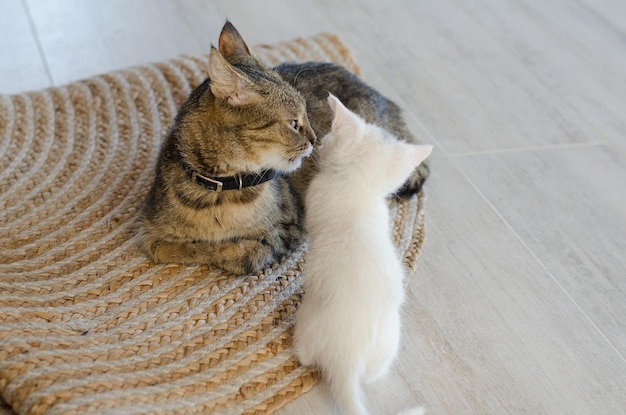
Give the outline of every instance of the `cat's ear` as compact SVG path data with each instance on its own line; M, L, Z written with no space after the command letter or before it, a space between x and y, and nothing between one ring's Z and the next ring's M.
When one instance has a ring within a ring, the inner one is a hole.
M339 99L331 93L329 93L327 100L330 107L333 113L333 115L336 111L337 104L338 105L343 105Z
M261 95L253 89L252 82L244 75L240 73L232 66L224 58L215 47L211 47L209 58L209 66L210 86L211 90L215 96L228 102L230 105L237 106L261 102L263 99Z
M236 28L228 21L226 21L219 36L218 45L218 49L221 55L230 63L241 63L245 62L252 57L250 49Z
M357 116L353 112L346 108L340 100L332 94L329 93L328 100L329 105L334 114L332 124L332 128L335 129L345 125L351 125L355 123Z
M413 166L417 166L423 162L431 153L433 149L433 145L411 145L410 158Z

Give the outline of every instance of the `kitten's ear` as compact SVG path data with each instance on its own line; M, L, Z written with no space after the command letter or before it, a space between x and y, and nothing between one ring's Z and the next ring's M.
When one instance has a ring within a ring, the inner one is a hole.
M331 93L329 93L327 100L330 107L334 115L336 113L336 109L337 105L339 105L343 106L343 105L340 100Z
M328 102L330 107L334 114L334 117L332 123L332 128L335 129L344 125L349 124L354 124L357 117L353 112L346 108L340 100L332 94L329 94L328 98Z
M249 47L235 27L228 21L226 21L219 36L218 47L220 54L229 62L234 64L237 63L244 63L252 57Z
M412 150L410 156L413 166L417 166L423 162L431 153L433 149L433 145L412 145Z
M211 47L209 58L209 66L210 86L211 90L215 96L228 102L230 105L237 106L261 102L263 99L261 95L253 89L251 81L244 75L240 73L225 60L215 47Z

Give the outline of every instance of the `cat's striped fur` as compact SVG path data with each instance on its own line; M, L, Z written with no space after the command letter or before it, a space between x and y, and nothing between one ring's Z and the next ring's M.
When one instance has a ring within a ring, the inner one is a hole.
M271 264L303 241L303 201L306 188L316 170L315 153L310 157L316 138L328 132L332 118L326 100L330 91L368 121L390 129L396 136L409 141L415 141L406 128L397 106L363 83L348 71L336 65L321 63L286 64L270 70L256 59L233 25L227 22L221 32L217 49L211 48L209 78L193 91L178 113L172 129L163 145L157 165L156 177L140 216L141 247L156 263L208 264L238 275L256 272ZM206 176L230 176L259 173L272 168L282 175L257 186L219 192L207 190L191 180L187 171L192 170ZM421 185L429 172L424 165L413 176L400 193L412 195Z

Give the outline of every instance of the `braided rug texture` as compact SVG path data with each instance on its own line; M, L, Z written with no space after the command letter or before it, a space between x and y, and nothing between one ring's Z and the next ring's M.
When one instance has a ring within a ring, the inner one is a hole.
M153 265L138 251L135 218L150 186L159 149L180 104L207 75L208 56L188 57L117 71L60 87L0 98L0 397L0 412L25 414L192 413L269 413L311 388L319 376L300 365L290 349L294 313L301 297L301 279L306 245L258 275L235 278L205 266ZM334 35L323 35L255 48L257 55L271 64L287 61L331 61L360 72L349 52ZM423 242L423 193L406 201L392 203L393 237L412 272Z

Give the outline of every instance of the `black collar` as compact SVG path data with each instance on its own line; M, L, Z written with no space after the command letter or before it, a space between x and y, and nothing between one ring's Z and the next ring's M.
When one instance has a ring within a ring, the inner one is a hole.
M190 168L181 158L182 165L191 180L198 185L208 190L213 191L218 193L225 190L240 190L243 188L259 185L274 178L279 175L275 170L271 169L263 171L259 173L254 173L238 174L234 176L220 177L210 177L204 176Z

